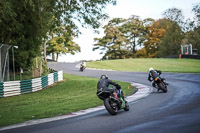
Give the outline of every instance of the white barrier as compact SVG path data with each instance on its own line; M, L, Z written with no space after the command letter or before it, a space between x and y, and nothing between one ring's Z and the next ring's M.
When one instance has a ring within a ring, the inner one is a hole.
M38 78L27 80L18 81L0 82L0 97L4 97L18 95L25 93L28 93L37 91L41 90L49 85L51 85L56 82L61 81L63 80L63 71L59 71L57 72L51 73L45 76ZM58 78L58 81L57 80Z

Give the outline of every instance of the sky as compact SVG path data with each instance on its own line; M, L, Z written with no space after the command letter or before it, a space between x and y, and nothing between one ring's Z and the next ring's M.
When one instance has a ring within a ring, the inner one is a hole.
M108 21L114 18L128 18L132 15L136 15L140 17L142 19L148 18L152 18L156 20L160 18L162 18L162 13L166 10L170 8L174 8L174 7L182 10L182 12L185 17L185 19L189 18L193 19L193 15L192 11L193 5L200 2L199 0L117 0L117 6L109 5L106 7L105 12L109 15L109 19L105 21L102 21L102 25L107 25ZM99 29L100 33L101 34L94 33L93 29L89 28L86 29L80 28L80 30L82 33L79 37L74 40L81 48L81 52L74 55L67 54L65 55L60 55L58 59L59 62L74 62L82 60L97 60L101 59L103 55L99 55L100 51L92 51L94 42L94 38L100 38L104 35L102 27Z

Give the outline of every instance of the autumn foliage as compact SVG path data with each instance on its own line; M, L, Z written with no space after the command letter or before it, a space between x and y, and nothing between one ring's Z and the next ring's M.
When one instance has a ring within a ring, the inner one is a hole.
M185 23L184 21L181 9L173 8L166 10L163 14L163 18L156 20L149 18L143 20L138 16L134 15L127 19L119 18L115 18L110 20L108 24L104 26L104 31L105 35L101 38L95 38L96 43L94 45L93 51L98 49L102 51L101 53L104 54L103 58L116 59L130 58L139 57L145 58L166 57L170 55L177 55L181 53L181 45L186 44L193 44L194 48L200 50L200 29L199 16L200 4L197 4L193 10L195 12L196 18L194 21L188 20Z

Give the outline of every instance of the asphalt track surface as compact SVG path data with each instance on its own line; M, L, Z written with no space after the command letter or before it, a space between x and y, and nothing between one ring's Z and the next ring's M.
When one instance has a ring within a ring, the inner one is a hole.
M162 77L167 78L166 79L169 84L167 93L158 92L155 88L152 93L146 97L134 102L129 103L131 109L127 112L123 111L119 111L117 115L113 116L109 114L106 110L103 110L84 115L66 119L49 122L6 130L0 131L0 132L11 133L11 132L16 133L200 133L200 74L167 73L163 73ZM102 74L108 75L110 79L143 84L149 86L152 84L146 80L149 73L133 72L105 71L99 70L93 70L87 69L81 72L74 66L77 64L59 63L52 63L48 66L57 70L61 70L65 73L73 74L83 76L98 77Z

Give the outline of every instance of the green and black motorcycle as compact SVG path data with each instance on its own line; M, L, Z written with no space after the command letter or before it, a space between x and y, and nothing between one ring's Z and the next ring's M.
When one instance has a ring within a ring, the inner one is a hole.
M125 97L121 96L119 98L118 93L119 90L118 90L114 87L109 90L111 91L106 91L102 90L102 89L97 92L97 96L102 100L104 101L104 105L107 111L112 115L116 115L118 112L118 110L123 109L126 111L129 111L129 107L128 102L123 98Z

